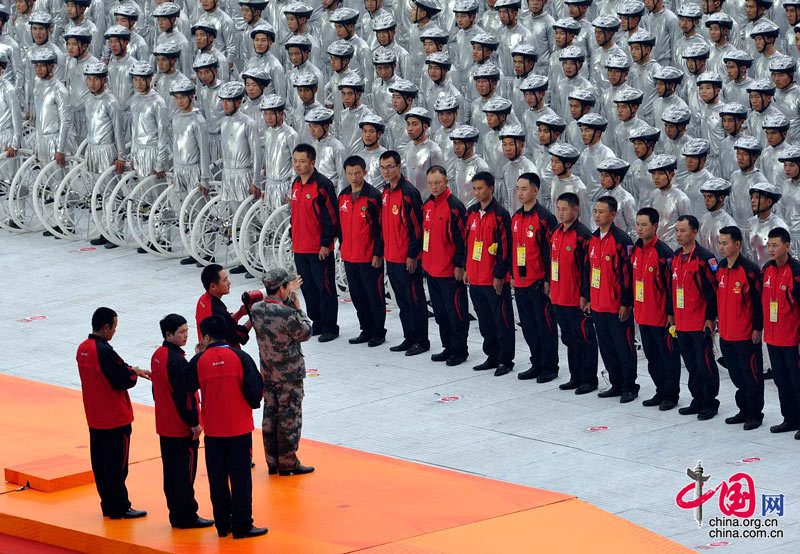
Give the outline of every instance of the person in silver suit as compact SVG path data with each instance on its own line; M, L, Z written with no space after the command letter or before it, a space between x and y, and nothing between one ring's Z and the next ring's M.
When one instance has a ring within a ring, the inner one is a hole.
M728 14L720 11L709 15L704 22L704 30L712 44L711 50L708 63L708 70L715 71L721 75L726 74L726 65L724 58L736 49L731 39L735 34L734 30L735 22ZM713 2L707 2L707 4L713 4Z
M517 47L523 44L532 44L533 36L530 30L522 24L519 18L521 5L521 0L497 0L495 7L502 25L497 34L500 44L498 55L499 66L505 75L510 76L514 74L514 65L512 53Z
M356 33L356 29L359 18L359 12L351 7L339 7L329 17L330 22L334 24L335 29L338 39L345 41L351 45L354 51L350 67L366 81L372 81L371 49L365 41Z
M644 3L640 0L622 0L616 4L616 14L620 19L622 29L618 36L618 43L629 58L631 57L630 43L629 38L638 32L646 29L641 25L646 9Z
M129 55L138 61L149 61L150 55L150 50L149 46L145 40L139 33L134 30L139 18L139 9L130 3L118 4L112 11L115 19L115 24L127 28L130 32L130 38L127 50Z
M539 74L531 74L520 84L519 89L522 94L527 107L522 113L520 120L527 136L532 137L538 133L537 123L542 116L550 114L555 116L555 112L546 101L548 94L548 87L549 81L547 77ZM536 141L528 140L526 144L528 156L533 159ZM548 161L547 165L549 168L549 154L546 159Z
M212 164L222 158L220 134L220 126L223 115L222 105L218 95L222 83L217 77L219 66L218 58L210 54L202 54L193 61L193 68L196 74L197 84L197 93L196 102L207 124L209 145L209 154Z
M788 56L777 56L770 61L769 68L772 81L777 86L772 104L790 120L790 127L788 135L788 141L794 143L800 142L800 88L796 84L794 78L796 70L796 60Z
M743 130L747 119L748 110L743 106L736 102L722 104L719 113L722 127L725 132L725 137L719 144L718 174L727 176L729 179L731 174L738 169L734 144L739 137L745 134Z
M250 32L254 53L247 63L245 67L250 68L258 67L264 71L270 76L271 82L268 92L283 95L288 95L287 70L271 50L275 40L275 29L267 22L262 20L257 23ZM227 81L226 73L220 72L220 78ZM291 68L288 72L291 73Z
M753 53L754 61L752 70L752 74L755 79L764 78L769 78L769 65L772 60L783 55L782 53L776 50L776 41L781 30L778 25L766 18L761 18L751 29L749 36L757 51Z
M645 29L640 29L628 37L631 58L633 62L629 72L629 82L632 87L641 90L644 96L639 116L647 123L652 126L656 124L656 120L654 112L654 104L658 95L656 83L654 76L661 69L661 65L650 57L655 43L655 37Z
M189 191L197 187L205 194L209 193L209 180L210 154L208 128L200 109L194 106L195 84L186 78L172 83L170 91L175 108L171 116L171 150L173 158L172 181L176 188L176 199L172 209L181 209L179 204Z
M240 110L255 121L262 140L267 127L261 113L260 106L261 100L268 90L271 81L270 77L266 72L259 68L248 68L241 72L241 78L245 86L245 97Z
M554 206L562 193L569 192L576 194L580 201L580 211L579 220L588 226L592 220L592 208L585 185L581 179L572 173L572 168L579 158L579 151L569 144L558 142L549 148L551 170L553 175L550 187L551 200L549 205ZM547 208L552 210L552 206Z
M427 170L436 165L444 166L444 156L439 146L429 138L428 134L432 119L430 112L426 109L421 107L412 107L404 116L406 123L406 130L409 140L403 154L403 165L406 179L415 186L421 195L427 188Z
M583 149L577 162L573 168L574 173L586 184L588 197L591 205L603 194L603 188L600 182L600 175L596 168L603 161L614 156L614 152L602 142L602 137L607 127L607 121L605 117L597 113L590 112L581 117L577 122L579 126ZM587 227L594 229L593 221Z
M665 66L676 64L680 61L673 58L675 44L682 34L679 20L673 11L665 7L664 0L643 0L648 12L641 23L657 38L653 50L653 57L660 65Z
M583 29L580 23L574 19L568 17L556 20L551 25L553 32L553 40L554 48L550 58L547 74L550 81L555 84L561 78L565 77L562 62L559 56L563 50L573 45L580 46L575 40L578 35ZM589 68L585 63L580 66L579 73L583 78L588 78L589 74Z
M358 147L353 154L359 156L364 160L367 167L367 182L374 183L376 187L383 182L380 170L380 156L388 150L380 144L384 133L385 124L383 119L378 115L372 112L364 114L359 122L358 126L361 132L361 141Z
M553 175L550 160L549 148L558 141L566 127L566 122L559 116L553 112L542 115L536 122L534 129L535 135L526 128L526 134L529 138L526 142L527 154L537 168L541 179L540 190L545 190L549 193L549 186L552 181ZM555 204L551 198L548 204ZM534 135L537 139L533 140Z
M763 125L766 144L759 159L759 167L766 178L766 181L775 184L782 183L784 176L784 170L783 163L779 161L782 154L788 146L787 135L790 128L790 123L788 118L781 113L777 113L766 118Z
M723 56L723 61L725 65L725 71L728 79L723 85L723 97L727 103L736 102L744 106L749 106L749 94L746 90L754 80L748 75L748 71L753 63L753 58L748 52L741 50L732 50Z
M33 87L33 97L37 100L31 107L31 117L35 126L35 151L38 159L44 165L54 160L61 166L65 165L70 142L70 133L72 129L72 112L69 105L68 93L62 82L55 77L55 67L58 59L55 52L50 48L34 48L28 57L36 75Z
M699 31L698 27L703 15L700 5L688 2L683 2L675 12L679 19L679 25L683 34L674 42L672 56L673 60L681 60L685 49L694 44L704 44L710 47L709 40L703 35Z
M424 67L424 61L426 56L420 36L428 27L436 25L433 20L441 11L441 5L439 0L411 0L409 13L411 22L408 32L408 51L410 55L410 64L409 71L410 75L404 75L404 78L414 81L418 81Z
M632 88L627 81L631 64L624 53L609 57L605 62L605 70L609 85L606 89L601 91L600 98L599 113L607 119L609 124L604 141L613 148L616 143L616 128L619 121L616 106L614 99L619 93Z
M396 75L401 78L408 79L412 78L411 63L411 58L409 52L402 46L395 41L397 29L397 24L395 16L391 13L386 13L379 16L373 20L372 24L378 44L383 48L393 53L396 60Z
M477 129L468 125L460 125L449 135L452 145L452 149L457 159L452 184L454 193L467 207L475 202L471 182L474 175L480 172L489 171L489 167L483 158L476 153L476 144L479 139L479 133Z
M264 187L264 193L273 203L267 205L278 206L290 190L292 181L295 176L291 158L294 147L298 144L298 132L288 125L285 118L286 102L284 98L275 94L263 95L259 105L266 128L264 132L264 168L265 172Z
M653 184L655 188L643 205L652 207L659 212L659 239L664 241L671 249L678 249L675 227L678 219L681 215L691 214L691 206L688 197L679 189L673 185L677 163L676 156L660 154L653 157L648 164L648 170L651 175Z
M684 145L688 142L691 137L686 133L691 120L691 115L689 109L677 106L667 109L662 115L662 121L664 125L664 131L665 139L661 145L661 152L675 157L677 161L677 169L676 174L678 182L686 179L688 172L685 161L682 157L681 153Z
M511 51L511 55L513 63L513 76L507 82L507 91L508 97L512 100L514 113L519 120L522 121L524 112L528 111L527 101L523 101L524 94L521 88L529 77L536 77L539 79L545 79L546 84L546 77L536 74L534 70L537 59L537 54L533 46L529 44L520 44Z
M773 82L767 78L755 79L747 88L751 110L750 110L747 123L748 127L748 132L759 139L763 136L763 124L767 117L781 113L772 103L776 88Z
M95 59L84 65L83 71L87 85L87 94L83 100L86 110L86 134L87 143L84 156L87 170L95 179L113 164L120 173L125 169L125 160L127 156L123 123L122 108L111 92L106 89L108 78L108 71L105 64Z
M422 85L419 92L420 106L432 110L436 104L438 100L451 97L456 99L459 106L464 105L463 95L454 83L450 76L451 60L449 54L445 51L431 53L426 59L427 73L421 80ZM459 123L465 122L467 113L459 113L457 118ZM438 128L438 121L431 126L434 130Z
M610 157L598 164L596 168L600 175L600 182L603 190L601 196L610 196L616 199L618 204L617 215L614 221L615 225L621 229L633 239L636 235L636 217L637 209L636 202L631 193L621 186L631 165L625 160L615 157Z
M498 201L512 213L516 212L521 206L516 194L517 178L526 173L532 173L541 174L534 162L525 155L526 132L519 124L506 125L500 133L502 151L507 160L496 182L495 190ZM542 183L546 186L540 188L540 201L545 205L550 203L549 183Z
M586 58L585 51L579 46L573 45L565 48L559 52L558 57L562 67L563 75L556 80L555 89L559 93L551 97L551 104L555 112L561 114L566 113L566 106L563 98L568 98L573 91L580 89L587 89L592 91L596 94L595 86L587 79L580 74L580 70L584 63Z
M503 87L498 84L502 82L505 76L498 65L497 53L499 46L499 40L493 35L483 31L474 35L470 41L472 49L472 63L462 71L462 83L466 99L473 103L484 95L478 87L478 78L489 78L496 73L498 85L502 96Z
M397 151L402 157L410 140L406 131L406 125L405 114L414 107L418 93L418 87L409 81L402 79L398 79L390 86L389 91L392 95L392 104L393 112L386 122L386 131L387 145Z
M0 178L6 183L10 183L16 172L17 164L12 158L16 156L16 150L19 149L23 131L22 127L23 117L18 95L11 80L3 78L9 64L8 59L8 52L0 50L0 152L6 152L6 159L0 165Z
M789 146L783 153L780 160L784 165L785 179L781 190L782 196L782 200L780 208L780 214L788 225L787 229L792 237L792 242L794 249L794 253L800 252L800 147L796 146Z
M473 75L475 89L479 95L476 99L472 101L469 115L465 120L478 129L483 137L489 130L483 110L484 106L493 99L504 97L499 86L502 78L502 74L498 66L491 62L487 62L478 66ZM518 123L515 116L512 115L514 122Z
M762 268L770 259L767 247L768 233L777 226L788 230L788 224L773 210L782 196L781 189L772 183L760 182L751 186L749 192L753 216L748 220L745 229L745 237L746 249L754 261Z
M569 93L568 98L568 108L571 119L567 125L563 140L580 151L584 145L578 120L585 115L591 112L597 102L597 97L593 89L585 88L576 89Z
M709 180L715 177L707 167L711 146L709 140L702 138L692 138L683 145L681 152L687 171L685 177L675 179L675 186L682 190L690 200L691 206L691 214L700 219L705 214L704 205L704 198L700 190L702 185Z
M478 152L489 165L490 171L493 175L499 176L507 160L503 154L500 133L507 124L519 124L510 118L514 117L511 112L512 104L508 99L496 96L483 105L483 119L486 132L482 134L478 147ZM472 125L479 129L478 125Z
M531 32L532 36L532 44L537 56L534 72L539 75L548 76L550 65L550 60L554 50L555 46L553 25L555 21L554 17L548 10L547 0L527 0L529 11L526 18L523 13L524 21L523 22Z
M704 199L704 204L707 212L700 219L700 228L696 239L700 245L713 253L718 260L722 258L719 248L718 239L721 229L730 226L736 226L734 219L725 209L725 201L730 196L731 188L730 182L721 178L714 177L701 185L700 190Z
M183 19L186 23L183 30L178 27L182 9L175 3L168 1L156 6L151 15L156 19L159 31L155 40L153 54L157 56L155 50L160 46L172 45L177 49L179 56L177 69L185 76L191 75L192 55L194 44L189 41L191 35L188 20ZM163 94L170 95L169 86ZM182 32L186 30L188 36Z
M24 96L25 77L26 69L22 61L22 51L19 44L12 36L13 30L9 24L9 20L11 16L9 9L0 3L0 53L4 53L8 61L6 71L1 75L0 79L5 80L9 80L14 86L20 99Z
M64 33L67 49L69 56L65 73L65 85L69 94L70 104L73 114L73 137L78 145L86 138L86 125L87 113L85 107L85 102L88 92L84 70L87 64L99 60L90 53L89 48L93 38L88 28L73 26Z
M153 68L149 61L140 61L134 63L129 72L135 92L130 102L131 124L131 143L130 156L131 166L142 179L155 173L159 178L164 177L168 168L169 156L169 128L167 107L163 99L152 87Z
M655 155L655 149L661 132L654 127L647 125L633 131L628 140L632 144L634 153L637 159L633 161L630 169L623 184L634 197L638 208L646 207L653 189L653 182L648 167L649 163Z
M615 108L615 114L610 115L618 121L613 137L614 141L612 148L618 157L632 165L637 158L633 144L629 138L638 130L650 126L638 117L643 99L642 91L628 87L616 93L613 99Z
M461 71L461 82L457 85L468 87L473 84L466 81L466 74L473 62L471 40L479 33L484 31L477 23L478 15L481 6L477 0L456 0L453 6L457 30L454 35L453 42L453 55L457 66Z
M245 85L240 81L230 81L220 86L219 97L222 104L224 115L220 127L220 135L222 147L222 160L221 197L223 202L227 202L232 214L249 193L258 198L262 193L263 150L257 127L254 120L240 110L245 94Z
M312 73L317 79L317 83L324 80L322 70L309 61L312 45L308 37L295 35L289 38L284 45L287 52L287 56L292 66L286 73L287 91L287 109L294 112L301 104L295 91L294 82L295 78L304 73ZM317 88L316 100L322 103L324 100L324 91ZM265 94L282 94L271 86Z
M682 83L684 76L683 72L675 67L669 66L663 66L654 72L653 77L655 82L658 98L656 98L653 104L653 110L654 126L664 132L663 114L669 109L673 107L679 107L688 110L688 105L677 93L678 88Z
M317 99L318 95L319 83L317 76L313 73L308 72L294 75L292 79L292 83L297 99L297 104L292 112L290 112L290 124L298 133L299 137L298 139L299 143L310 143L314 140L311 134L310 129L305 120L305 116L314 109L325 107Z
M324 94L325 98L324 105L333 110L336 115L343 110L343 106L338 86L345 77L350 76L359 75L350 66L354 52L353 46L346 41L340 40L333 43L329 46L327 51L330 61L330 68L332 72L327 82L324 87Z
M760 182L765 182L766 178L756 165L762 151L762 145L757 139L749 135L741 135L734 144L738 169L730 175L731 187L731 196L729 202L728 209L739 227L746 229L747 220L752 216L749 194L750 186Z
M156 67L158 71L153 86L155 90L159 93L164 100L167 107L170 112L174 109L173 103L170 94L171 86L174 82L188 78L178 67L182 59L180 48L175 42L163 42L153 47L153 53L156 63Z
M334 133L345 147L345 158L353 154L361 142L361 129L357 126L365 114L373 112L370 108L362 103L365 88L364 81L358 74L345 76L339 83L339 90L344 108L334 117Z
M459 99L453 96L444 96L437 99L433 107L438 124L431 134L431 140L438 145L442 152L444 164L447 174L451 176L455 175L455 165L457 158L453 150L450 135L460 124L458 117L460 105L459 105ZM460 101L463 102L463 97Z
M719 171L720 146L724 139L726 134L722 124L720 112L723 108L723 104L720 99L720 95L722 88L722 78L719 73L708 71L701 74L697 79L699 97L702 103L697 114L698 125L696 125L698 136L709 141L710 147L708 166L710 170L715 173Z
M623 56L627 59L625 52L615 41L615 36L620 26L620 19L615 15L601 14L592 21L595 41L598 47L592 50L591 60L589 64L590 78L600 92L610 89L611 85L607 73L607 62L611 57Z
M128 42L130 37L130 32L127 28L117 25L113 25L107 28L105 35L110 54L108 64L109 88L122 107L126 130L126 139L131 135L128 129L131 117L130 104L135 93L129 73L136 60L127 53Z
M308 125L313 140L311 144L316 152L316 170L331 181L339 192L345 181L345 177L343 163L345 159L346 150L343 144L334 136L329 133L335 117L333 110L324 107L312 110L305 115L305 121Z

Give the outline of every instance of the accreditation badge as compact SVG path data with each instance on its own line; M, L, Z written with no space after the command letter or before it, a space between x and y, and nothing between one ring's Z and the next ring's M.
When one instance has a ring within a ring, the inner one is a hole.
M680 286L676 288L676 307L679 309L684 309L684 287Z
M778 323L778 302L773 300L774 301L770 301L769 319L771 323Z
M423 236L423 251L428 252L429 248L430 230L425 230Z
M472 260L479 262L482 260L483 241L476 241L473 243Z
M644 302L644 284L642 280L635 280L635 301L640 303Z
M516 251L517 255L517 265L520 267L524 267L526 264L526 246L518 246Z
M593 267L591 274L591 287L598 289L600 288L601 274L601 269L597 267Z
M551 261L551 281L554 282L558 282L559 280L559 262L557 261Z

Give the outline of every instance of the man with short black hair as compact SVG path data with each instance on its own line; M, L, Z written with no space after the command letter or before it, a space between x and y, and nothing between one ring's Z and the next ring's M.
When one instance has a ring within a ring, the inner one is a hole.
M503 376L514 368L515 338L514 314L510 288L510 268L512 248L511 220L507 210L494 199L495 179L491 173L479 172L472 179L473 192L477 202L468 209L465 235L467 283L483 339L483 350L487 357L484 362L472 368L477 371L495 369L494 376Z
M307 312L313 323L312 335L319 335L318 342L329 342L339 337L337 293L335 279L334 243L338 219L336 204L336 191L333 183L316 169L316 150L310 145L302 143L295 146L292 155L293 170L298 174L291 186L291 227L292 249L297 270L303 279L302 290Z
M203 341L200 332L200 322L211 315L217 315L224 319L227 327L226 340L231 346L238 348L248 342L249 338L248 333L251 326L249 320L243 326L237 323L246 313L243 306L234 314L229 313L221 297L230 293L231 285L227 270L218 264L210 264L203 269L201 276L201 281L206 292L198 300L195 314L199 340Z
M712 419L718 412L719 373L714 356L712 340L717 315L716 276L718 264L713 254L698 244L696 238L699 228L698 219L691 215L681 215L675 225L675 236L680 248L675 250L671 261L672 273L672 291L673 309L680 352L689 374L688 388L692 396L691 405L678 409L681 415L696 415L699 420Z
M169 511L169 520L172 527L182 529L211 527L215 522L197 516L198 505L195 499L194 490L201 425L192 428L182 419L180 413L186 407L187 399L176 396L188 364L183 350L188 338L188 324L184 317L173 313L164 317L159 323L164 341L151 358L152 390L155 406L156 431L159 436L163 471L163 487Z
M132 519L146 516L148 512L132 509L125 482L127 476L130 447L131 425L134 418L132 407L127 390L136 385L138 376L150 380L151 372L125 363L109 344L116 332L118 320L116 312L108 307L99 307L92 316L92 333L79 346L76 357L81 381L82 397L90 435L90 456L96 487L100 496L103 515L112 519Z
M761 309L761 271L755 263L741 255L743 240L742 231L737 226L727 226L720 229L718 237L719 249L722 256L717 274L718 329L720 334L720 347L725 365L737 390L735 396L738 413L725 419L726 424L744 424L744 430L751 430L760 426L763 418L764 393L763 364L761 338L763 327L763 313Z
M771 427L770 432L775 433L800 430L800 374L797 370L799 361L798 344L800 344L800 262L790 255L791 241L789 232L785 228L779 227L769 231L767 248L771 259L763 268L763 283L762 304L764 324L764 341L767 345L775 383L777 387L783 421L779 424ZM800 440L800 431L795 434L795 439Z
M192 358L186 371L184 381L178 392L178 397L192 399L196 390L201 389L202 402L199 412L195 401L190 401L188 408L181 416L190 427L198 427L201 416L205 435L205 458L215 523L219 537L226 537L232 530L234 539L254 537L266 534L268 529L253 527L252 510L252 478L250 468L250 458L252 450L253 410L260 406L263 392L263 380L254 362L248 354L226 343L227 325L221 316L209 316L199 323L203 351Z

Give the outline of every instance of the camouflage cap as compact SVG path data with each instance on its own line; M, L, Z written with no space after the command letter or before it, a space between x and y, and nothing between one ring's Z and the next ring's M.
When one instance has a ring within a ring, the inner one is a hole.
M267 271L262 280L263 284L267 290L276 289L286 285L291 282L296 278L296 274L290 272L284 268L275 268Z

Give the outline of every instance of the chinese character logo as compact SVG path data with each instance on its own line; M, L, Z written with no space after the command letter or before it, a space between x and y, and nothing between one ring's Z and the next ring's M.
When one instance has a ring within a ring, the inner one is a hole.
M762 516L766 516L768 514L775 514L778 516L784 516L784 495L780 494L776 495L762 494Z
M703 520L702 505L709 500L719 491L719 508L724 515L745 518L751 517L755 513L756 505L756 499L755 486L752 478L746 473L737 473L731 476L729 480L719 484L716 488L703 492L703 486L711 475L703 475L703 468L700 461L694 469L687 469L687 474L693 481L681 490L676 497L676 504L683 509L694 509L694 516L700 528ZM693 498L686 499L687 494L694 490Z

